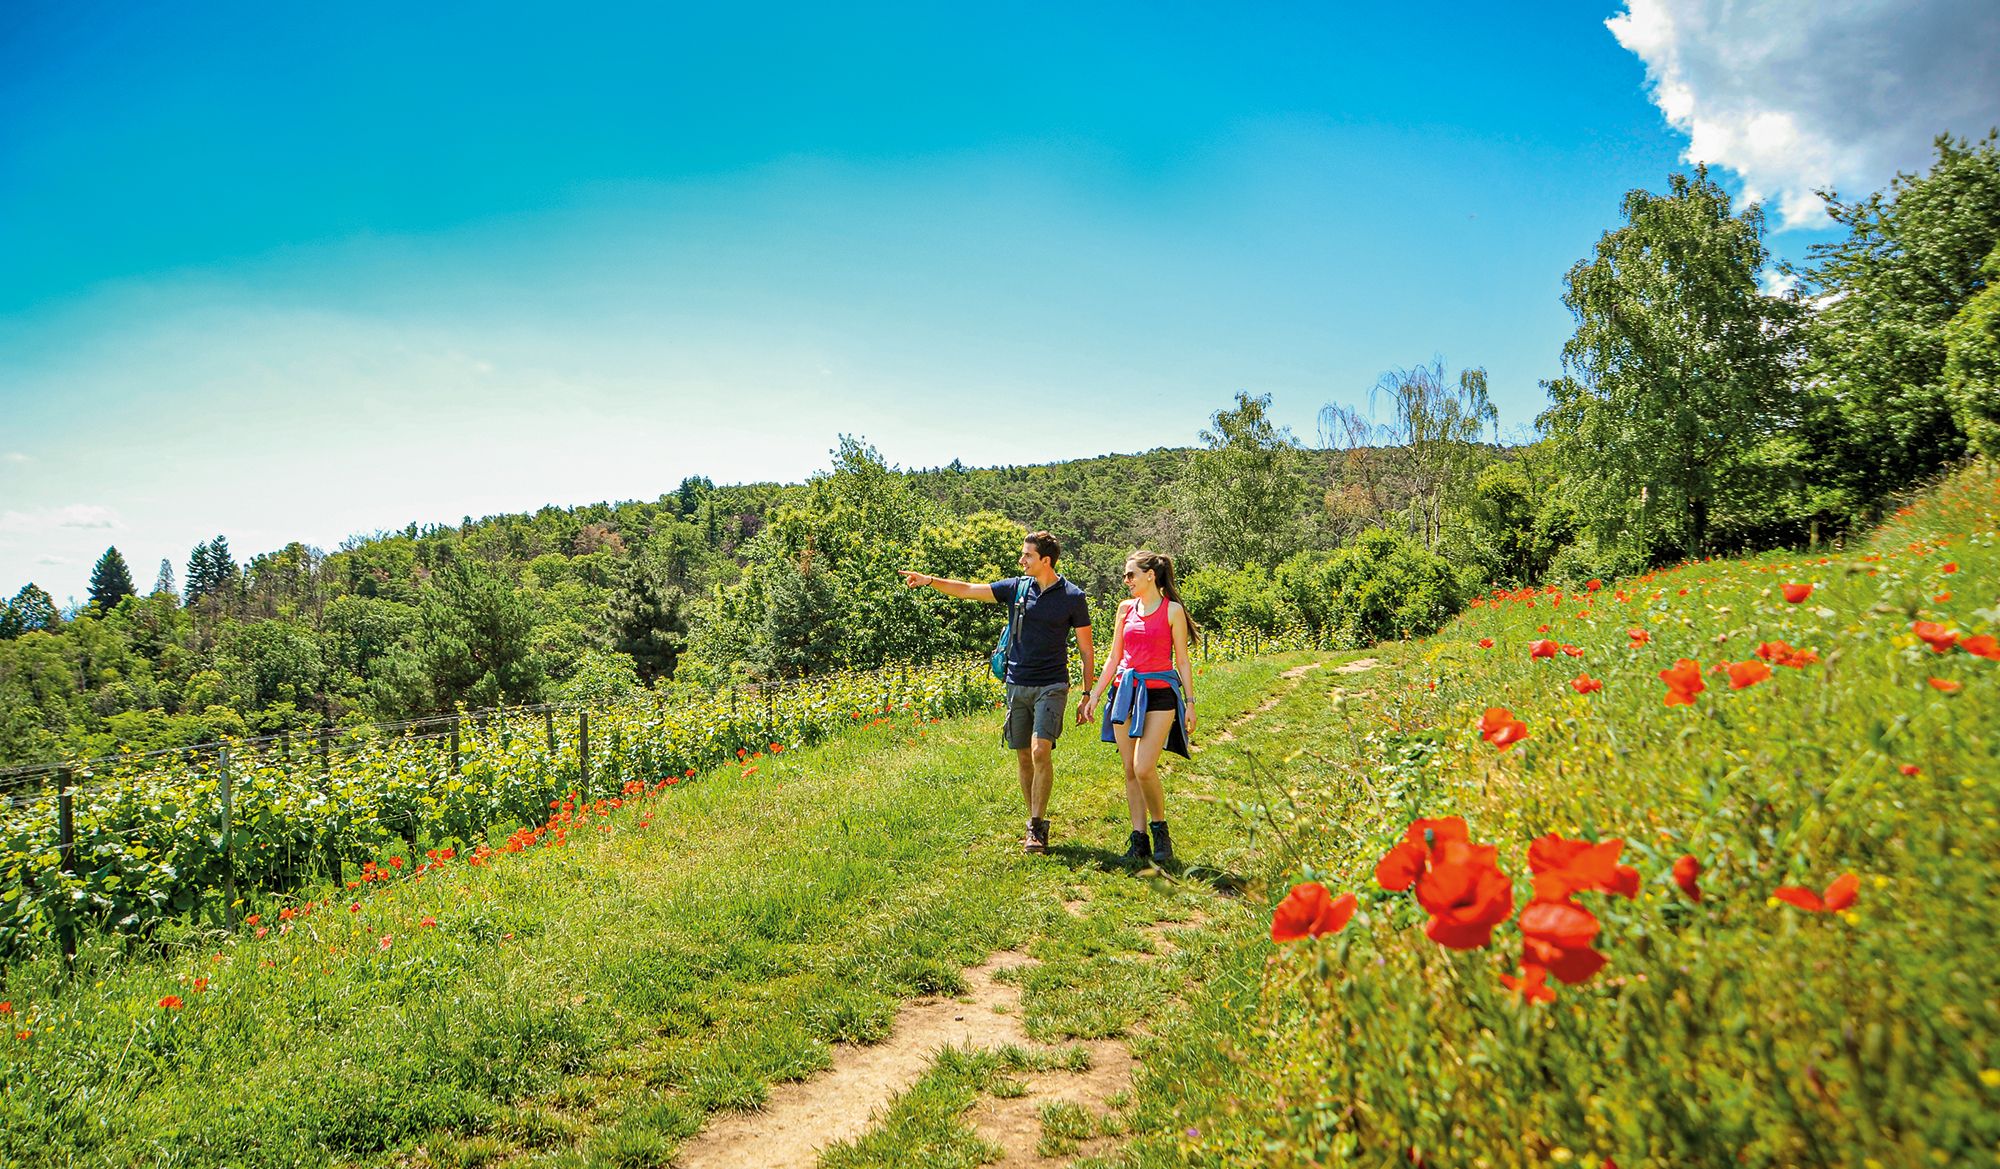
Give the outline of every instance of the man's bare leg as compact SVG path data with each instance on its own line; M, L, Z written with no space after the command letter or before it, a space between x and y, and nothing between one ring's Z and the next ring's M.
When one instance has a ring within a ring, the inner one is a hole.
M1032 740L1033 745L1029 752L1032 762L1032 788L1029 792L1030 817L1034 819L1045 819L1053 782L1053 741L1037 737Z

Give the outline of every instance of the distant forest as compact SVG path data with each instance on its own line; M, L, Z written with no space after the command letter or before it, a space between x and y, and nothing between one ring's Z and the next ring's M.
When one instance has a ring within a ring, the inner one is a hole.
M1828 201L1846 232L1772 290L1761 209L1738 208L1704 170L1671 176L1666 192L1631 191L1616 226L1566 273L1563 300L1577 322L1530 443L1499 446L1484 371L1431 361L1387 373L1361 402L1329 402L1307 443L1270 423L1267 398L1239 392L1212 415L1199 446L1023 467L896 470L862 440L841 435L829 466L803 484L726 486L691 477L651 502L603 503L380 532L327 552L295 543L241 560L221 536L160 567L144 590L115 548L96 565L89 602L69 613L31 583L0 605L0 766L544 699L608 700L639 687L714 686L985 651L1001 624L995 611L902 587L897 568L984 581L1012 573L1025 529L1048 528L1066 547L1061 567L1108 614L1125 555L1141 546L1179 556L1189 611L1207 628L1298 629L1333 645L1429 632L1486 588L1617 576L1692 555L1830 541L1957 462L2000 455L2000 159L1993 135L1975 143L1941 138L1931 168L1857 202Z

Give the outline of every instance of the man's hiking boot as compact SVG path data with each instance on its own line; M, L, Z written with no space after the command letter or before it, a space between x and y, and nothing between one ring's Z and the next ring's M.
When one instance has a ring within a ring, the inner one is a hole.
M1135 866L1142 866L1150 862L1151 846L1146 832L1135 830L1129 834L1129 847L1121 859L1126 863Z
M1151 859L1154 864L1163 867L1171 863L1174 859L1167 821L1151 821L1150 829L1152 847ZM1133 835L1136 847L1144 835L1136 832Z
M1023 842L1023 852L1033 854L1042 854L1048 852L1048 843L1049 825L1047 819L1031 818Z

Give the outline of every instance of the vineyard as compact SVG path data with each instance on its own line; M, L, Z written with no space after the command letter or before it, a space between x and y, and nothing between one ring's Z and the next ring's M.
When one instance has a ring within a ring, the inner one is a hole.
M170 922L207 918L212 926L233 927L259 898L389 870L391 854L521 848L520 840L488 840L497 831L544 825L562 811L657 789L753 754L816 743L865 719L895 711L939 719L991 706L999 690L983 663L955 662L841 675L752 691L656 696L595 709L547 707L486 711L392 728L365 728L300 744L279 740L204 748L130 760L97 760L61 770L47 789L13 798L0 821L0 962L49 941L73 948L78 936L105 929L130 939L149 938Z
M73 958L78 942L105 935L135 944L176 923L232 930L264 900L316 886L390 878L406 855L520 850L540 830L581 808L620 803L768 753L812 744L891 713L936 720L989 708L1000 692L985 663L956 661L848 673L746 690L667 691L597 708L549 706L481 711L407 724L355 728L309 740L278 738L87 762L15 777L0 823L0 964L49 944ZM1204 638L1202 660L1233 659L1310 642L1304 630L1273 639L1255 632ZM34 778L55 780L36 791L25 787Z

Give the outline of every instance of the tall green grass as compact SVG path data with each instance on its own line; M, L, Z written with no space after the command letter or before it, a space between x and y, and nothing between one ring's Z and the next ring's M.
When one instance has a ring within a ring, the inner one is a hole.
M1368 700L1326 694L1312 743L1269 788L1272 818L1295 846L1291 876L1360 895L1360 912L1341 932L1312 941L1242 944L1209 971L1213 1002L1169 1035L1148 1069L1130 1164L1263 1164L1911 1166L1993 1164L2000 1139L2000 939L2000 663L1962 650L1935 653L1912 627L1925 620L1966 636L2000 633L2000 473L1983 465L1950 480L1852 548L1692 564L1562 598L1543 590L1489 600L1428 641L1404 645ZM1608 967L1545 1003L1525 1003L1498 980L1523 962L1517 924L1502 925L1486 949L1451 951L1425 937L1426 912L1408 894L1381 889L1372 869L1417 817L1464 816L1474 840L1494 843L1520 903L1531 895L1527 845L1544 834L1623 843L1643 885L1633 900L1589 893ZM1783 639L1820 659L1735 690L1717 664L1753 660L1760 643ZM1817 890L1851 872L1860 894L1845 913L1808 913L1772 896L1786 885ZM1690 705L1668 706L1660 671L1695 658L1708 685ZM1507 708L1529 737L1502 751L1480 736L1486 708ZM1670 870L1685 855L1701 864L1699 903L1676 886ZM1530 646L1542 638L1583 651L1536 659ZM1604 686L1586 695L1569 684L1585 672ZM1812 585L1807 600L1787 602L1785 583ZM1215 1085L1175 1095L1176 1078Z

